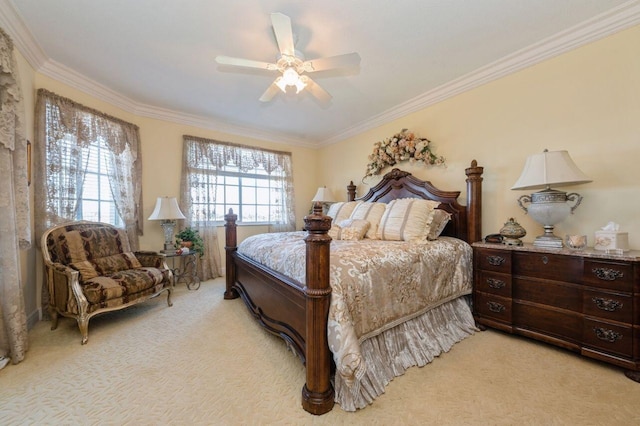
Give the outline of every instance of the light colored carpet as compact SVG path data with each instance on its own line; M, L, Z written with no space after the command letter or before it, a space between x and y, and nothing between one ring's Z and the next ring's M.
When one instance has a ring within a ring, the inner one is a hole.
M224 279L203 282L199 291L187 291L183 284L176 287L173 307L168 308L164 296L127 310L96 317L90 322L88 345L80 346L80 335L74 320L62 319L57 330L49 331L50 323L41 321L30 333L30 349L24 362L0 370L0 425L42 424L133 424L137 425L264 424L348 424L387 425L397 424L568 425L607 425L640 424L640 384L628 380L619 369L536 342L492 331L480 332L454 346L452 350L423 368L414 368L392 381L383 395L367 408L354 413L346 413L338 406L325 416L313 416L301 410L300 399L305 370L280 339L267 333L253 321L241 300L223 301Z

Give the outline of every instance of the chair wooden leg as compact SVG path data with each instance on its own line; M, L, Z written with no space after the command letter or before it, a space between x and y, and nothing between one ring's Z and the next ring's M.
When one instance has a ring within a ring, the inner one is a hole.
M173 306L173 303L171 299L173 289L169 287L166 287L167 291L168 291L167 302L169 307Z
M87 317L82 315L77 318L78 325L81 333L82 338L81 342L82 346L88 342L88 325L89 321Z
M50 307L49 312L50 310L51 324L51 330L55 330L57 328L58 324L58 314L55 308Z

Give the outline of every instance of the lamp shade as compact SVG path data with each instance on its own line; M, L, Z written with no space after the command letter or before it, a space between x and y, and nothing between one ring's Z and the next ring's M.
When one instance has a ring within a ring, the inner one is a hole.
M158 197L154 210L150 216L149 216L148 220L164 220L187 219L180 210L177 201L175 197Z
M521 175L511 190L517 190L532 189L552 186L565 186L593 182L576 165L571 158L566 150L556 151L549 151L545 149L542 153L532 155L528 157Z
M312 200L314 202L334 202L335 200L332 193L331 192L328 188L324 187L319 187L315 195Z

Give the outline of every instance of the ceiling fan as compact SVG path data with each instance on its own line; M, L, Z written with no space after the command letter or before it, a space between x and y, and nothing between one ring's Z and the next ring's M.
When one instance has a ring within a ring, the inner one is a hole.
M305 88L322 103L330 102L332 96L306 74L321 71L338 68L355 67L360 64L360 57L357 52L305 61L304 56L294 48L294 41L291 22L289 17L281 13L271 13L271 20L276 39L280 52L275 63L265 62L219 55L215 58L217 63L225 65L263 69L271 71L277 71L281 73L262 95L259 100L263 102L268 102L272 100L279 90L286 93L287 87L294 86L297 94Z

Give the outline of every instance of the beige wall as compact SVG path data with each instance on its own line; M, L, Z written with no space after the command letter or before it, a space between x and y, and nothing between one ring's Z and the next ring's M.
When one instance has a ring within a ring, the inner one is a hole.
M483 234L496 233L511 216L520 222L528 232L527 241L542 233L542 228L518 207L516 198L534 191L510 191L520 174L526 157L543 149L556 150L566 149L583 172L593 179L592 183L559 189L582 194L584 199L573 215L556 227L556 234L562 236L567 233L588 235L589 245L593 245L594 232L611 220L618 222L624 231L628 231L631 248L640 249L640 118L640 25L503 78L337 144L321 149L320 182L330 187L335 194L344 194L344 183L353 180L357 185L360 196L370 187L361 182L374 143L404 128L408 128L431 140L436 153L447 158L447 168L402 165L398 166L445 189L464 189L464 170L474 158L485 168L483 199ZM377 177L366 182L376 184Z

